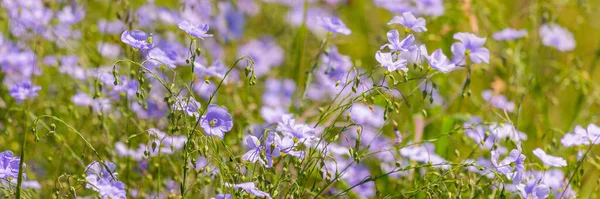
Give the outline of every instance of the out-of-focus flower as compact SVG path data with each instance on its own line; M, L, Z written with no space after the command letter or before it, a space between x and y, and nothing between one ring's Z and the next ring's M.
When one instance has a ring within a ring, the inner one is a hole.
M111 162L106 162L102 163L95 161L86 166L86 188L91 189L97 192L104 199L108 199L110 198L117 199L115 198L122 199L126 198L125 184L117 180L117 174L115 171L116 165Z
M465 33L461 32L454 35L454 39L461 41L455 43L451 46L451 50L454 56L453 61L456 65L464 65L466 62L467 55L473 63L489 63L490 55L489 50L483 46L486 41L486 38L482 38L470 33Z
M84 17L86 12L84 7L79 6L74 3L72 5L68 5L64 7L61 11L57 12L57 17L59 21L63 24L68 25L74 24L80 22Z
M118 58L121 52L121 48L120 46L116 44L108 43L100 42L102 43L98 43L97 48L98 52L103 56L107 58L115 59Z
M528 32L524 29L517 30L512 28L507 28L500 31L496 32L492 35L492 38L498 41L509 41L518 39L526 36Z
M290 106L292 100L292 96L296 88L295 82L291 79L280 79L268 78L265 82L265 91L262 96L262 100L264 105L272 107L279 107L286 108Z
M414 35L411 34L404 38L404 39L400 40L399 33L397 30L392 30L387 33L387 38L390 43L382 46L381 49L383 49L386 47L396 52L410 52L414 51L418 48L415 44L415 40Z
M600 142L600 127L594 124L589 124L586 131L582 126L576 126L573 133L569 133L565 134L563 138L561 139L561 143L566 147L576 146L583 145L589 145L590 143L595 144L599 144Z
M183 30L193 37L203 39L207 37L211 37L214 35L210 34L207 34L208 30L209 30L209 26L208 24L204 24L196 25L191 23L190 21L184 20L179 23L178 26L181 30Z
M396 16L387 24L399 24L403 25L406 29L407 30L411 30L415 32L425 32L427 31L425 19L421 18L417 18L410 12L405 12L400 16Z
M343 21L342 20L336 17L333 16L329 17L318 17L318 24L322 26L323 28L332 33L347 35L351 34L351 30L347 28Z
M275 42L273 38L269 37L264 37L259 40L253 40L242 46L238 48L237 56L240 57L246 55L250 55L254 62L254 71L256 76L259 77L263 76L267 74L271 71L271 68L280 66L283 62L284 58L284 52L282 48ZM245 64L241 64L238 66L245 66Z
M258 161L259 163L264 164L265 164L263 160L260 157L261 152L262 148L261 144L257 137L253 136L254 135L250 135L245 138L244 144L249 150L242 156L242 160L245 160L254 163Z
M216 28L222 38L227 41L240 39L243 35L246 22L246 18L243 13L235 9L231 3L227 2L219 2L218 6L219 10L219 14L216 16L215 20Z
M126 30L122 33L121 37L121 41L131 46L136 49L141 50L147 50L153 47L153 43L149 43L148 38L149 38L148 34L140 30L136 30L130 31Z
M352 105L352 109L349 111L351 115L351 119L356 123L362 125L366 125L370 127L376 128L380 128L385 124L384 117L384 109L378 106L374 106L370 107L361 103L356 103Z
M438 49L431 54L431 56L427 56L427 59L431 68L432 68L441 72L446 73L450 72L458 68L457 67L457 66L449 60L443 52L442 49Z
M537 157L543 162L545 166L549 166L560 167L567 166L567 162L563 158L549 155L543 150L539 148L537 148L533 150L533 154Z
M121 21L118 20L108 21L104 19L100 19L99 21L98 19L97 26L98 30L100 33L109 34L117 34L122 32L125 28L125 24Z
M14 156L12 151L5 151L0 153L0 179L14 179L18 178L20 159L20 157L16 156Z
M198 102L192 97L187 98L179 97L178 97L172 107L174 110L178 110L183 111L188 115L196 118L200 116L200 110L201 104Z
M449 169L448 161L444 159L440 156L435 153L434 145L430 143L424 143L420 145L411 145L400 149L399 151L402 156L410 159L411 160L423 163L429 163L434 164L436 168Z
M204 130L207 136L213 135L218 137L222 139L224 138L224 133L231 130L233 126L233 122L232 117L228 112L226 108L223 108L217 105L212 104L208 106L207 111L205 115L201 117L200 125Z
M506 97L503 95L495 95L492 90L486 90L482 91L482 98L486 101L492 106L500 109L505 110L508 112L513 112L515 108L515 106L514 102L510 101L508 101Z
M524 178L525 167L524 166L524 161L526 158L521 152L520 148L511 150L510 154L505 158L498 163L500 154L497 150L491 150L491 161L493 165L498 173L505 174L507 178L511 179L513 182L513 184L517 184L521 182ZM514 169L513 166L511 166L514 165Z
M392 53L382 53L381 51L377 51L375 58L387 71L392 72L397 70L401 70L405 72L409 71L407 66L406 68L407 60L403 58L396 58L396 61L394 61Z
M295 121L294 116L291 114L284 114L286 115L282 115L281 120L278 124L276 130L290 136L293 136L299 139L307 138L311 138L314 136L315 130L307 125L305 124L296 124Z
M270 194L260 190L256 187L255 186L253 182L244 182L246 183L237 184L233 184L225 183L225 186L230 187L232 187L236 190L241 189L254 196L259 197L263 197L271 199L271 198Z
M422 14L423 15L436 16L440 16L444 14L445 10L444 5L443 6L444 1L442 0L413 0L415 4L416 13Z
M31 99L37 96L38 91L41 90L41 87L32 85L30 81L25 81L14 85L10 88L9 95L19 102L26 100L24 99Z
M230 194L218 194L213 198L210 199L232 199L232 195Z
M535 179L529 179L526 184L518 184L516 187L519 192L519 193L522 198L533 199L544 199L548 197L550 193L550 188L548 185L542 184L538 184L538 181Z
M543 24L539 30L539 34L542 40L542 44L546 46L553 47L562 52L570 51L574 50L576 46L576 42L572 33L567 29L562 27L557 24Z

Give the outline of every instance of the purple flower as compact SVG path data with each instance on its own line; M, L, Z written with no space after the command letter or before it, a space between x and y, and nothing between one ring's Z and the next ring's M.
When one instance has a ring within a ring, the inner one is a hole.
M5 151L0 153L0 179L14 179L18 178L20 159L20 157L16 156L17 157L14 156L12 151Z
M392 53L382 53L381 51L377 51L375 58L384 68L390 72L396 71L397 70L401 70L407 73L408 69L406 66L407 62L407 60L406 59L397 57L395 62Z
M196 118L200 116L200 110L201 104L198 102L192 97L187 98L179 97L178 97L172 107L174 110L178 110L183 111L188 115Z
M219 15L217 15L215 20L216 28L221 36L227 41L234 39L239 39L243 36L245 24L246 24L246 19L244 13L236 10L232 4L228 2L219 2L218 6L219 10Z
M271 71L271 68L280 66L284 60L284 53L283 49L279 46L273 38L269 37L264 37L259 40L253 40L240 47L239 48L237 53L238 57L246 55L250 55L254 61L254 70L256 76L259 77L263 76L267 74ZM245 66L245 64L240 64L241 66Z
M224 65L221 60L216 60L218 61L213 62L211 66L207 67L201 64L197 63L195 65L196 70L197 68L197 72L198 76L202 77L203 76L216 77L220 79L224 78L225 74L228 70L227 66Z
M370 107L361 103L356 103L352 105L352 109L350 110L351 118L355 123L362 125L366 125L370 127L377 128L379 128L383 126L385 122L383 119L384 119L384 109L378 106L374 106Z
M57 12L57 16L56 16L61 23L67 25L69 25L77 23L83 19L86 13L85 8L79 6L74 3L72 4L74 5L68 5L64 7L61 11Z
M254 196L259 197L263 197L271 199L270 193L269 195L268 193L262 191L255 187L254 183L252 182L244 182L246 183L236 184L232 185L228 183L227 183L224 185L228 187L232 187L236 190L241 189L245 191Z
M286 114L282 115L281 120L278 124L276 130L283 133L288 136L293 136L299 139L310 138L314 137L315 131L314 129L305 124L296 124L295 121L294 116L291 114Z
M539 148L537 148L533 150L533 154L537 157L543 162L545 166L547 166L552 167L550 166L560 167L567 166L567 162L563 158L549 155L543 150Z
M493 165L498 173L504 174L513 181L513 184L517 184L521 182L524 178L524 174L525 170L524 165L524 161L526 158L521 152L520 148L518 149L513 149L507 157L498 163L499 158L500 154L499 152L495 150L491 151L491 161ZM514 165L514 169L512 166L510 165Z
M426 57L429 63L430 67L441 72L446 73L453 71L453 70L457 69L457 66L449 60L443 52L442 49L437 49L439 50L434 51L431 55Z
M228 132L232 129L233 125L232 116L228 112L226 108L223 108L217 105L212 104L208 106L206 114L201 118L200 126L204 129L206 135L208 136L213 135L218 137L222 139L224 136L224 132Z
M543 45L553 47L562 52L570 51L574 50L576 46L576 42L572 33L567 29L562 27L557 24L547 25L549 24L545 24L540 27L539 32Z
M393 13L397 13L398 14L414 10L411 5L411 2L409 1L388 0L387 0L373 0L374 4L379 7L381 7L388 10Z
M125 29L125 25L122 21L116 20L112 21L108 21L104 19L100 19L97 23L98 28L99 32L106 34L116 34L120 33Z
M25 100L26 99L31 99L37 96L39 90L41 90L41 87L32 85L30 81L25 81L20 83L19 83L12 86L9 92L10 96L14 98L19 102L21 102Z
M182 30L183 30L193 37L203 39L207 37L211 37L214 35L210 34L206 34L209 29L209 25L208 24L204 24L196 25L187 20L186 20L179 22L178 27Z
M407 147L401 148L399 151L401 156L409 158L411 160L418 162L435 164L436 168L448 169L451 167L446 164L448 161L444 159L440 156L435 153L434 145L430 143L423 143L422 145L418 145L414 144Z
M121 52L121 48L120 46L116 44L108 43L100 42L102 43L98 43L97 48L98 52L103 56L107 58L115 59L118 58Z
M599 144L600 142L600 127L599 127L594 124L589 124L586 131L582 126L579 126L579 125L575 127L574 132L575 133L569 133L565 134L563 138L561 139L561 143L566 147L576 146L583 145L589 145L590 143L595 144Z
M504 95L495 95L492 90L485 90L483 91L482 92L482 98L486 101L492 106L500 109L505 110L508 112L513 112L515 108L515 106L514 102L510 101L508 101Z
M421 18L417 18L410 12L405 12L401 14L403 15L401 16L395 16L388 24L388 25L395 24L400 24L404 26L406 28L407 32L411 30L415 32L425 32L427 31L425 19Z
M109 99L101 98L94 99L85 93L84 92L80 92L73 96L72 96L71 100L75 105L84 106L92 106L93 110L96 112L101 112L105 113L111 110L111 104Z
M172 51L164 52L161 48L157 47L151 49L148 53L147 57L148 61L145 63L150 67L154 67L159 66L164 64L165 65L171 68L176 68L177 61L177 56L176 52Z
M232 199L232 195L230 194L218 194L213 198L210 199Z
M86 167L86 182L87 180L86 188L91 189L97 192L103 199L107 199L111 198L116 199L126 198L125 184L120 181L116 179L117 175L114 171L116 167L115 163L109 162L102 163L94 161Z
M518 30L511 28L507 28L503 30L495 33L492 36L492 38L498 41L508 41L518 39L523 37L527 35L527 30L524 29Z
M254 135L250 135L245 138L245 142L244 143L245 145L249 150L242 156L242 160L245 160L254 163L258 161L260 163L264 165L265 164L263 160L260 157L261 152L262 148L261 144L257 137L253 136Z
M148 42L148 34L140 30L136 30L130 31L126 30L122 33L121 37L121 41L131 46L136 49L141 50L147 50L153 47L153 44Z
M317 18L318 22L318 24L322 26L323 28L332 33L347 35L351 34L351 30L347 28L343 21L342 22L339 18L332 16L330 17L319 17Z
M519 192L519 193L522 198L533 199L544 199L548 197L550 193L550 188L548 185L542 184L538 184L536 179L531 179L527 181L527 184L519 184L515 187Z
M262 96L262 101L265 106L276 107L280 107L285 108L291 106L292 96L296 88L296 85L294 81L290 79L280 79L268 78L265 82L265 91Z
M435 16L440 16L444 14L445 9L443 5L443 0L414 0L414 2L416 6L416 12L424 15Z
M453 62L458 65L464 65L466 61L466 56L469 56L470 60L474 63L489 63L490 55L489 50L482 45L486 42L486 38L482 38L470 33L465 33L461 32L455 34L453 38L461 41L455 43L451 46L451 50L454 56Z
M399 32L396 30L392 30L387 33L388 42L389 40L390 44L386 44L381 47L381 49L387 47L392 50L396 52L410 52L414 51L418 48L415 44L415 39L413 35L411 34L409 35L401 41L400 42Z

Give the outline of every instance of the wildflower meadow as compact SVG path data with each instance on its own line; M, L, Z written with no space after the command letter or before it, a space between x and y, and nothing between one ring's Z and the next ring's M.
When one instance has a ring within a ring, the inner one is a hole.
M600 93L600 1L596 0L0 0L0 196L4 198L95 198L110 199L133 198L205 199L258 198L521 198L596 198L600 192Z

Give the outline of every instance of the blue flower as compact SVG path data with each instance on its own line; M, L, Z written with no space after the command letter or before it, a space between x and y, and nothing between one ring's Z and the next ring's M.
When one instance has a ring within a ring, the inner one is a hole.
M56 16L61 23L67 25L69 25L74 24L84 19L85 13L86 13L85 8L81 7L74 3L72 4L74 5L68 5L64 7L61 11L57 12L57 16Z
M283 133L288 136L292 136L298 138L298 139L311 138L314 136L315 130L312 128L304 124L295 124L295 120L293 115L291 114L284 114L286 115L282 115L281 120L278 124L276 130Z
M245 160L254 163L258 161L260 163L264 165L264 161L260 158L261 151L263 147L262 147L260 142L257 137L253 136L254 135L249 135L249 136L245 138L245 143L244 141L245 146L249 149L242 157L242 160Z
M41 90L41 87L32 85L30 81L25 81L20 83L19 83L12 86L9 92L10 96L14 98L18 101L20 102L25 100L26 99L30 99L36 97L39 90Z
M246 24L246 19L243 12L237 10L228 2L219 2L218 6L219 10L219 15L217 15L215 20L216 28L219 32L222 38L227 41L234 39L239 39L243 36L245 24Z
M207 136L213 135L223 139L225 132L229 132L233 126L232 116L228 112L226 108L223 108L217 105L212 104L207 107L207 113L203 116L202 116L200 125L204 130Z
M187 115L191 116L196 117L196 118L200 116L200 114L199 110L201 106L202 105L198 102L192 97L187 98L187 99L182 97L178 97L175 102L172 106L173 109L176 110L184 111Z
M105 34L117 34L124 30L125 28L125 24L121 21L118 20L108 21L104 19L100 19L97 23L97 27L99 32Z
M318 23L320 25L328 31L332 33L347 35L351 34L351 30L347 28L343 21L342 22L339 18L331 16L333 17L317 17Z
M437 49L439 50L434 51L431 55L426 57L429 63L430 67L441 72L446 73L453 71L453 70L457 69L457 66L449 60L443 52L442 49Z
M543 45L556 48L558 50L563 52L570 51L574 50L576 46L576 42L572 33L567 29L560 26L556 24L549 25L545 24L540 27L539 32Z
M566 160L560 157L553 156L546 154L547 153L543 150L539 148L537 148L533 150L533 154L541 160L545 166L547 166L552 167L552 166L556 167L560 167L567 166L567 164Z
M382 53L381 51L377 51L375 58L380 64L390 72L396 71L397 70L401 70L407 73L408 69L407 66L406 68L407 60L406 59L398 57L397 56L396 61L394 61L392 53Z
M454 39L461 41L455 43L451 46L451 50L454 56L453 62L457 65L464 65L466 62L466 56L469 56L470 60L474 63L489 63L490 55L489 50L482 45L486 42L486 38L482 38L470 33L461 33L463 32L454 34Z
M527 30L524 29L518 30L510 28L507 28L503 30L495 33L492 36L492 38L498 41L508 41L518 39L523 37L527 35Z
M515 106L514 102L510 101L508 101L506 97L503 95L495 95L492 90L486 90L482 91L482 98L486 101L492 106L500 109L505 110L508 112L513 112L515 108Z
M153 47L153 44L149 43L148 40L148 34L140 30L136 30L130 31L126 30L122 33L121 37L121 41L131 46L136 49L141 50L147 50Z
M117 173L114 172L116 167L115 163L109 162L102 163L95 161L86 166L86 182L87 180L86 188L91 189L97 192L104 199L110 199L108 198L117 199L125 199L126 195L125 184L117 180Z
M548 197L550 193L550 186L543 184L537 182L539 181L535 179L531 179L527 181L527 184L520 184L516 186L516 188L519 192L522 198L539 199L544 199ZM559 179L562 180L564 179Z
M521 182L524 178L524 174L525 170L524 165L524 161L526 158L521 152L520 148L518 149L513 149L507 157L500 162L498 162L500 154L498 151L494 150L491 151L491 161L497 172L501 174L505 174L510 180L512 178L513 184L517 184ZM510 165L514 165L514 169L512 166Z
M387 38L390 43L382 46L381 49L387 47L392 50L396 52L410 52L414 51L418 49L416 45L415 44L415 39L413 35L411 34L406 37L402 40L400 42L399 32L396 30L392 30L387 33Z
M218 194L213 198L210 199L232 199L232 195L230 194Z
M444 3L443 0L414 0L414 1L416 8L416 12L420 14L432 16L440 16L444 14L445 10L443 3Z
M178 23L178 27L182 30L183 30L193 37L203 39L207 37L211 37L214 35L210 34L207 34L208 30L209 30L209 26L208 24L204 24L196 25L187 20L185 20Z
M388 24L388 25L395 24L400 24L404 26L407 30L411 30L415 32L425 32L427 31L425 19L421 18L417 18L410 12L405 12L401 14L403 15L401 16L395 16Z
M283 50L272 37L264 37L259 40L252 40L239 48L237 53L238 57L246 55L250 55L254 62L254 71L256 76L259 77L263 76L267 74L271 71L271 68L280 66L284 60L284 54L285 54Z
M594 144L599 144L600 142L600 127L599 127L594 124L589 124L586 131L582 126L576 126L573 133L569 133L565 134L563 138L561 139L561 143L566 147L585 145Z
M245 191L254 196L259 197L263 197L271 199L271 198L270 194L267 193L256 188L253 182L244 182L246 183L236 184L232 185L228 183L225 183L225 186L230 187L232 187L236 190L241 189Z
M16 157L14 156L12 151L5 151L0 153L0 179L10 179L10 178L14 179L18 178L19 169L20 157Z

